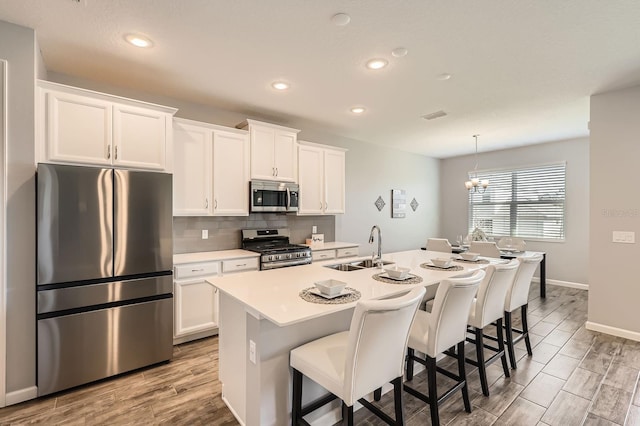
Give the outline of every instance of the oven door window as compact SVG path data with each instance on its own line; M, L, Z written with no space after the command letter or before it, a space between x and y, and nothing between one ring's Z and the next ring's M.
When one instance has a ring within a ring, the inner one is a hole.
M286 209L287 201L287 195L286 191L260 190L253 190L253 206L258 207L277 208Z

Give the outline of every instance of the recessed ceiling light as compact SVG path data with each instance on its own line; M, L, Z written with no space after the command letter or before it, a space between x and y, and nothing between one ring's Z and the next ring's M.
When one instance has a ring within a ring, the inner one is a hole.
M277 90L281 90L280 91L288 89L291 86L287 83L282 81L277 81L272 83L272 87Z
M331 19L332 22L337 26L345 26L350 23L351 18L348 14L342 13L336 13Z
M384 59L378 58L374 59L370 59L366 64L367 68L374 70L377 70L385 67L388 65L388 61Z
M399 47L391 51L393 57L403 57L407 55L408 51L407 49L402 47Z
M361 114L367 110L363 107L352 107L350 111L355 114Z
M444 81L449 80L452 76L453 75L446 73L445 73L438 75L436 78L439 80Z
M153 46L153 42L148 38L144 36L136 34L128 34L125 36L125 40L129 43L137 47L143 48L147 48Z

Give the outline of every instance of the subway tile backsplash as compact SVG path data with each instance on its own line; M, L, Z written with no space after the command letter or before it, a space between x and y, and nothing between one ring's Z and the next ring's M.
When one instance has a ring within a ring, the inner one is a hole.
M266 213L255 213L248 216L236 217L173 217L173 245L175 254L183 253L235 249L241 248L241 229L289 228L291 233L290 242L298 244L305 243L306 238L310 238L313 225L317 226L319 233L323 233L327 242L335 241L335 216L297 216L288 214ZM204 229L208 230L208 239L200 238Z

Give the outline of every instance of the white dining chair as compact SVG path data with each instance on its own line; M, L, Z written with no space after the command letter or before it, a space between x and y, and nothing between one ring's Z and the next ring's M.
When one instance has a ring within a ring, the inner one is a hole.
M426 245L426 250L439 252L450 253L452 252L452 247L448 240L443 238L428 238Z
M500 258L501 254L495 242L475 241L471 241L469 251L471 252L480 254L482 256L487 257Z
M512 284L507 293L504 308L504 318L507 350L508 350L511 368L516 369L517 365L514 344L524 339L528 355L532 357L532 350L528 332L527 314L529 290L533 275L537 267L543 259L542 255L537 254L530 256L525 256L518 258L519 264L515 277ZM522 329L515 329L512 325L512 314L517 308L521 308L521 315ZM520 335L514 340L513 333Z
M486 373L486 367L500 358L502 362L503 370L506 377L510 377L504 343L502 322L504 311L504 302L508 291L511 287L515 277L519 263L516 259L507 264L489 265L486 269L486 274L479 287L477 297L473 300L468 319L468 325L472 327L470 331L474 333L474 339L467 338L468 342L474 343L476 348L476 360L467 357L466 362L478 367L482 391L485 396L489 396L489 391ZM493 347L484 343L484 329L495 322L498 348ZM484 349L488 349L494 352L492 356L485 360Z
M453 395L459 389L462 393L464 406L467 413L471 411L466 378L464 352L464 347L467 323L470 307L479 286L485 275L485 271L479 270L466 277L445 279L440 282L431 312L418 311L410 331L406 364L406 375L407 381L404 386L405 391L429 404L432 425L439 425L439 415L438 406ZM457 345L458 349L455 355L458 361L458 372L457 376L436 366L436 357L447 349ZM413 380L414 362L418 362L426 367L427 372L428 394L423 393L407 384ZM436 371L456 381L453 387L438 397L436 381ZM424 357L417 356L416 351L423 353Z
M424 287L417 287L400 297L381 300L360 301L356 305L349 330L320 338L293 349L290 353L290 365L293 371L292 414L292 425L307 424L303 417L316 409L337 398L342 399L343 425L353 425L353 405L357 401L389 424L404 425L402 390L403 366L409 332L419 304L425 293ZM395 420L362 397L377 390L376 399L379 399L380 388L390 381L394 387ZM303 408L302 403L302 389L303 375L330 391L330 395Z

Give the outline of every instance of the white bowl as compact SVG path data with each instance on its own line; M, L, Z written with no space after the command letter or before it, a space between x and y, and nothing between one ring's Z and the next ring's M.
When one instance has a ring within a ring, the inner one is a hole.
M479 257L479 253L470 252L466 252L464 253L460 253L460 255L464 260L471 261L475 261Z
M446 268L450 266L451 264L451 259L449 258L433 258L435 259L431 259L432 264L438 267L442 268Z
M411 268L399 267L395 265L388 268L385 268L385 271L389 276L390 277L394 279L405 279Z
M339 280L331 279L328 280L319 281L314 283L321 293L330 296L334 296L340 294L347 284Z

